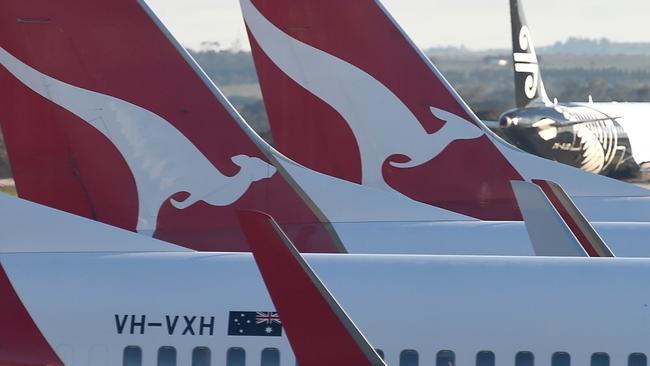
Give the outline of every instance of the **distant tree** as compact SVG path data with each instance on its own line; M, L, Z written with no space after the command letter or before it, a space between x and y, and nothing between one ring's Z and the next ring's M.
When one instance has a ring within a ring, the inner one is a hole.
M240 51L234 52L231 50L206 50L198 51L188 50L192 56L203 69L209 77L219 85L246 84L258 82L257 76L251 53Z
M637 94L639 101L641 101L650 102L650 86L643 86L645 87L641 87L637 90Z

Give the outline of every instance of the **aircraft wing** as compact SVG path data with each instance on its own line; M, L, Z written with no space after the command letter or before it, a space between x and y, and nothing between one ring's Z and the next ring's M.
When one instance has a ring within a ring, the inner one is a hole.
M496 132L497 132L500 130L500 126L499 121L487 120L482 120L483 124L488 127L491 131Z

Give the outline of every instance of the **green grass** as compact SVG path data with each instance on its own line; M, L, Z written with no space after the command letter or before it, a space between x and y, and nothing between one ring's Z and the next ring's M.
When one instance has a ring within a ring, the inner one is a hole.
M11 196L15 196L17 195L15 187L0 187L0 192L6 194L13 195Z

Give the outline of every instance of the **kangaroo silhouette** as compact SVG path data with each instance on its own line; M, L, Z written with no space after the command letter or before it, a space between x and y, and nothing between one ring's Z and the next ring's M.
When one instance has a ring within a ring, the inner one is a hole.
M151 236L155 231L159 209L167 200L178 209L184 209L201 200L213 206L227 206L240 199L254 182L272 177L277 169L261 159L238 154L230 159L242 169L232 177L224 175L178 130L166 120L150 111L120 99L74 86L45 75L25 64L0 47L0 63L21 82L36 93L74 114L100 132L114 144L127 163L135 179L139 203L137 231ZM169 198L178 192L188 192L189 196L180 202Z
M429 134L415 116L394 93L374 78L362 70L334 56L294 39L276 27L261 14L249 0L240 0L247 25L261 48L277 67L294 81L336 110L345 120L351 129L359 147L362 167L362 184L393 190L384 180L382 170L384 162L393 155L402 155L408 158L407 162L388 161L390 165L400 168L407 168L424 164L437 156L451 143L456 140L473 139L481 137L484 133L479 127L456 115L437 108L431 108L431 112L438 118L446 121L443 127L435 133ZM338 75L333 79L328 75Z

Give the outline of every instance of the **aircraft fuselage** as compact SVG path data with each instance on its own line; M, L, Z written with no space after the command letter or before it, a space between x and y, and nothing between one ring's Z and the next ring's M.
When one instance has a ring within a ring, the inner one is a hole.
M500 130L509 142L528 152L594 173L615 176L628 176L637 173L641 165L650 158L643 143L644 137L650 133L650 129L647 125L650 120L650 104L634 103L568 103L548 106L540 105L507 111L499 118Z
M421 364L434 364L439 351L452 351L455 355L455 364L474 364L478 352L492 352L502 364L511 364L519 352L530 352L538 360L548 360L557 352L568 352L574 364L587 364L594 353L606 353L613 364L623 364L632 353L650 353L650 327L648 287L650 259L510 258L362 255L307 255L306 259L374 347L382 349L388 364L399 365L404 352L417 352ZM240 365L231 359L245 353L246 364L258 365L265 350L272 349L280 353L280 365L294 365L294 358L285 336L280 336L272 314L275 310L253 259L247 254L203 253L176 253L122 254L118 253L54 254L0 254L2 266L20 301L48 344L65 365L140 365L136 363L124 363L125 352L141 352L142 364L151 365L160 357L176 360L168 365L189 365L197 348L216 365ZM6 343L0 350L0 364L13 366L26 363ZM16 339L11 336L29 329L16 324L12 327L0 327L0 339Z

